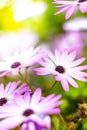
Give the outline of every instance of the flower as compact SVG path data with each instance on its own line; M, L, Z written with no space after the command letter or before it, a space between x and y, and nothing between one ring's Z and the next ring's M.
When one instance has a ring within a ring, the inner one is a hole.
M32 130L36 130L34 128L34 126L38 126L42 128L47 128L47 130L50 130L50 119L49 114L56 114L60 113L60 109L57 106L63 102L58 100L61 98L61 95L55 96L54 94L48 95L50 96L45 97L42 99L41 93L41 89L39 88L38 87L32 96L31 96L29 92L26 92L23 96L17 93L15 95L15 103L17 104L13 104L11 107L7 107L9 106L2 108L4 109L0 109L0 111L1 113L0 114L0 118L3 120L0 121L0 129L6 130L4 129L10 129L14 128L19 125L22 124L22 130L25 130L26 127L32 128ZM34 123L33 125L31 124ZM5 118L3 119L1 118ZM30 128L29 130L31 130Z
M51 120L50 120L50 117L48 116L45 117L42 119L45 124L46 124L45 126L41 126L41 124L39 124L33 121L31 121L30 120L24 123L23 123L21 130L50 130L50 124L51 124ZM46 125L47 125L47 126Z
M82 52L84 45L82 41L83 35L82 33L78 31L79 32L75 31L69 31L67 32L61 36L60 37L59 39L58 36L54 42L55 46L54 44L54 47L62 51L62 49L63 51L66 47L69 52L73 51L77 51L76 52L79 57L82 53Z
M22 94L26 92L27 91L29 91L29 87L25 84L27 83L22 84L18 89L17 87L19 86L20 82L20 81L16 82L10 82L7 84L5 88L4 87L4 86L1 82L0 87L0 107L8 105L14 102L14 94L17 93Z
M16 74L22 69L30 66L36 62L41 58L41 53L39 54L40 47L38 47L35 49L32 47L28 48L30 49L26 49L21 52L16 51L13 55L9 55L4 57L4 61L1 61L0 64L0 70L1 74L0 72L0 77L7 75L7 74L13 72L11 73Z
M85 0L78 0L72 1L68 1L64 0L66 1L62 0L54 0L55 5L56 4L60 4L61 5L57 6L54 7L59 9L56 14L58 14L64 11L66 11L66 17L65 15L66 19L70 18L70 17L74 11L77 6L82 13L87 12L87 1Z
M62 85L64 90L67 91L69 90L69 82L73 87L77 88L78 86L75 80L73 79L77 79L83 81L87 81L87 79L85 78L87 75L87 73L85 72L83 72L81 71L87 69L87 65L79 66L85 59L84 57L78 59L74 59L76 58L76 52L74 51L70 53L68 53L68 51L66 49L61 52L57 49L55 49L55 54L54 54L50 51L48 51L47 56L49 57L44 57L44 60L40 61L39 64L43 66L40 68L33 68L33 69L36 73L38 75L46 75L50 74L54 75L54 76L56 80L56 81L60 81Z

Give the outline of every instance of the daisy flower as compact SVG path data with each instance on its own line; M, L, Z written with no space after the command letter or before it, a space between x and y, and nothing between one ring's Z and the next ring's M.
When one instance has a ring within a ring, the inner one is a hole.
M0 77L7 75L7 74L13 72L11 73L16 74L20 71L21 71L22 68L25 68L30 66L37 62L41 57L41 53L39 53L40 47L38 47L35 49L32 47L28 48L30 49L26 49L20 52L16 51L16 53L15 51L13 55L5 56L3 61L0 62Z
M73 87L77 88L78 86L75 80L73 79L77 79L81 81L87 81L87 79L85 78L87 75L87 73L85 72L83 72L81 71L87 69L87 65L79 66L85 59L83 56L83 58L75 59L76 57L76 52L74 51L70 53L68 53L68 51L66 49L61 52L57 49L55 49L55 54L54 54L50 51L48 51L47 56L49 57L44 57L44 60L39 62L40 66L41 65L43 66L40 68L33 68L33 69L36 73L38 75L46 75L50 74L54 75L54 76L56 80L56 81L60 81L62 85L64 90L67 91L69 90L69 85L70 83Z
M66 11L66 16L65 16L67 20L69 17L70 19L70 17L76 8L77 6L82 13L87 12L87 0L76 0L72 1L60 0L54 0L55 5L56 4L60 4L59 5L54 7L59 9L58 10L56 14L58 14L62 12Z
M60 108L59 110L58 105L62 103L62 101L59 101L61 97L61 95L56 96L53 94L50 95L42 99L41 93L41 89L39 88L37 88L35 92L34 92L32 96L31 96L29 92L27 92L23 95L21 95L17 93L15 95L15 103L17 104L14 104L10 107L7 106L0 110L1 114L0 112L0 118L2 119L0 122L0 129L6 130L7 129L11 129L16 127L21 124L22 124L22 130L26 130L27 127L29 130L33 129L31 130L37 130L33 128L37 127L46 128L48 130L50 130L50 119L49 115L52 114L56 114L60 113Z
M18 88L17 89L18 85L19 87L20 81L16 82L9 82L5 87L4 89L4 86L1 82L0 87L0 107L6 105L4 106L11 104L13 101L14 103L14 94L17 93L22 94L26 92L27 91L29 91L29 87L27 87L27 85L25 83L23 84Z

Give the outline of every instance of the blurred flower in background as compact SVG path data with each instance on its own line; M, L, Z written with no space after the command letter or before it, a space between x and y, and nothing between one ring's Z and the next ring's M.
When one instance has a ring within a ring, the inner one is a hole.
M84 54L87 58L86 53L86 51L83 51L87 49L87 17L79 17L72 19L65 22L64 22L62 26L64 31L66 32L75 32L75 35L70 36L73 38L69 38L72 40L73 43L74 39L77 39L75 44L73 44L73 47L77 46L76 47L75 51L76 50L78 52L82 52L82 54ZM66 33L68 34L70 33ZM72 49L72 46L71 47Z
M72 31L68 31L66 32L64 33L66 34L62 34L59 39L59 37L58 37L55 39L54 44L55 44L54 47L57 48L62 51L62 50L67 49L70 53L72 51L76 51L76 52L79 57L82 53L84 45L83 40L82 42L83 36L81 32Z

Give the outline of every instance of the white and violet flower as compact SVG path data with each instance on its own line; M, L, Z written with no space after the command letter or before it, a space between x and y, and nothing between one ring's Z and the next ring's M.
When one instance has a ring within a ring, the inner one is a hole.
M29 91L29 87L25 84L27 83L22 83L24 84L20 85L20 81L16 82L9 82L5 87L4 84L1 83L0 86L0 107L9 105L13 103L14 103L15 99L14 94L15 96L15 93L23 94L24 93L27 91Z
M62 102L61 100L60 102L61 94L57 96L56 96L53 94L50 95L42 99L41 93L41 89L39 88L38 87L32 96L31 96L29 92L27 92L23 95L18 94L17 92L15 95L15 104L11 105L11 107L3 107L3 109L0 109L0 117L2 120L0 122L0 129L11 129L16 127L21 124L22 124L22 130L26 130L27 127L29 129L27 130L31 130L30 128L32 128L32 130L36 130L37 129L33 129L36 127L41 128L43 128L39 130L41 130L45 129L50 130L51 126L50 126L51 124L49 115L54 114L58 114L60 113L60 109L58 107Z
M57 49L55 49L55 54L54 54L50 51L48 49L47 56L48 57L44 57L44 59L38 63L43 67L39 68L33 68L33 69L36 73L38 75L47 75L49 74L54 75L56 81L60 81L62 85L64 90L67 91L69 90L69 84L76 88L78 87L78 85L74 79L76 79L82 81L87 82L87 72L84 72L82 71L87 69L87 65L84 65L80 66L81 62L82 64L84 60L85 62L85 58L84 57L76 59L76 52L74 51L70 53L65 49L66 50L61 51Z
M87 12L87 0L76 0L72 1L66 0L54 0L54 3L59 5L54 7L59 9L58 10L56 13L56 14L60 14L62 12L66 11L66 17L65 15L66 19L70 18L76 8L80 8L79 9L82 13Z
M16 53L15 51L13 55L5 56L3 61L0 61L0 77L4 76L10 73L17 74L20 70L21 72L22 67L23 68L29 67L34 64L39 60L40 60L41 56L41 53L39 53L40 49L40 47L38 47L35 49L32 47L28 48L30 49L26 49L20 52L16 51Z

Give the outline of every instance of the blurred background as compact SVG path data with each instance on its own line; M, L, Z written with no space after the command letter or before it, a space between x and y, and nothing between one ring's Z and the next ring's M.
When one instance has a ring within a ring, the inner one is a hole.
M3 60L3 57L8 54L11 54L16 50L20 51L31 46L36 46L41 45L43 49L49 48L53 51L56 48L62 49L66 48L70 51L76 50L77 52L77 57L79 57L83 56L87 57L87 53L86 55L87 49L87 14L82 14L82 13L78 11L73 14L69 20L65 20L65 13L62 13L58 15L54 15L58 9L54 8L55 4L54 5L53 0L0 0L0 60ZM62 93L64 102L61 106L62 111L62 115L67 116L67 115L75 113L77 111L78 101L80 97L81 97L85 98L87 103L87 83L77 81L79 85L79 86L78 90L70 86L70 90L69 92L65 92L62 88L60 84L61 83L57 83L54 88L53 88L51 93L53 93L57 94ZM50 88L55 81L53 77L54 76L38 76L36 75L32 72L30 75L30 81L32 85L38 87L38 86L42 87L42 89L44 93L46 92L48 88ZM87 130L87 123L86 119L83 123L79 123L79 126L76 128L79 130ZM56 126L58 130L63 130L62 126L58 125ZM55 119L58 124L59 124L59 120L55 118L54 116L53 121L53 123ZM85 63L86 65L87 63L87 59ZM53 130L57 130L54 127Z
M24 47L25 45L25 48L32 45L43 44L45 48L46 47L49 46L52 48L53 48L57 47L62 49L67 47L72 50L79 47L79 52L76 53L82 54L81 52L85 45L85 49L86 47L86 39L87 21L86 14L83 14L78 11L79 12L74 13L70 19L66 21L65 18L65 13L62 13L58 15L54 15L58 9L54 8L55 4L54 5L53 0L0 0L0 45L2 46L0 50L1 55L3 50L8 51L10 46L14 48L16 48L17 45L20 46L20 42L23 46ZM81 42L85 41L84 42L84 43ZM20 49L20 47L17 48ZM12 50L11 48L10 52ZM68 37L69 34L69 39ZM5 47L4 45L5 43Z

